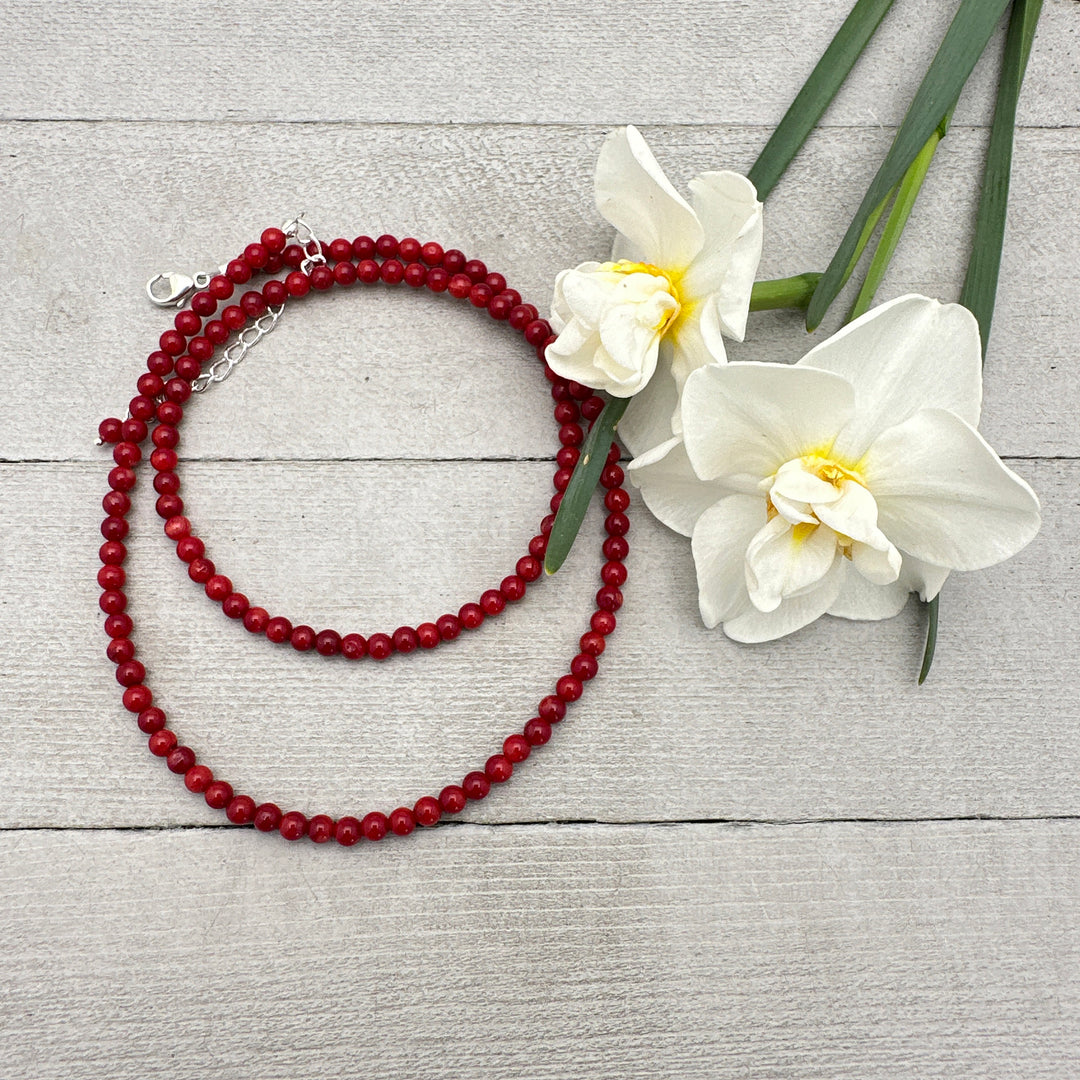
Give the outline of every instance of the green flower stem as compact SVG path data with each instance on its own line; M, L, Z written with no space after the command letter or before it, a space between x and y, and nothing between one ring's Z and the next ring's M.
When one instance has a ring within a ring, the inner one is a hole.
M551 576L562 566L575 540L605 464L618 424L630 402L630 398L608 398L604 408L593 424L585 440L579 460L561 500L548 541L544 564L545 572Z
M1015 0L1010 16L978 210L972 251L960 299L974 314L979 323L983 353L985 358L995 302L1007 207L1017 103L1042 6L1042 0ZM927 635L923 661L918 682L922 684L930 671L936 647L938 620L938 596L923 605L927 614Z
M863 284L847 318L848 323L868 311L890 263L901 235L916 201L938 145L946 135L953 110L950 109L908 169L896 190L895 200L890 211Z
M749 311L757 311L779 309L790 309L805 310L820 278L820 273L808 272L786 278L760 281L754 282L749 307Z

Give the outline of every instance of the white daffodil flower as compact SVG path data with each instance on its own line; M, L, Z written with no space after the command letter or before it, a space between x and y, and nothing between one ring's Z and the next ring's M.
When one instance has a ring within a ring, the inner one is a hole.
M708 172L691 181L692 206L671 186L640 133L632 125L609 134L600 152L595 179L596 204L602 216L619 231L612 262L587 262L559 274L556 281L551 322L558 338L546 351L547 364L559 375L625 399L642 392L654 378L674 384L657 389L646 408L631 407L621 424L619 433L644 449L655 422L668 433L677 397L689 373L707 363L725 360L723 334L742 341L762 242L762 209L752 182L732 171Z
M671 438L634 460L629 469L654 514L692 539L703 621L739 641L756 642L787 635L826 613L853 619L883 619L898 614L912 590L926 600L936 595L950 571L982 569L1011 557L1034 537L1040 525L1039 502L1029 485L1005 466L976 430L981 406L981 354L977 321L965 307L907 295L872 310L816 347L793 366L757 363L712 364L689 375L682 398L683 438Z

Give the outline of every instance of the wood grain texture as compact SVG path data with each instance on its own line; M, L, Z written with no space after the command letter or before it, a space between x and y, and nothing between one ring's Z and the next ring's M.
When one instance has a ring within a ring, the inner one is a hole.
M595 0L495 0L482 6L448 5L432 0L346 8L312 0L282 6L263 0L228 0L187 20L166 0L103 8L74 1L10 0L0 10L0 33L7 46L7 62L0 71L0 118L343 121L426 123L714 123L719 116L729 122L776 125L851 5L822 0L793 5L779 0L676 0L663 6ZM898 123L956 8L956 2L908 0L892 11L825 120L842 125ZM1077 124L1076 16L1072 0L1048 0L1036 42L1019 122L1052 127ZM1000 46L1000 33L961 102L956 123L985 122Z
M598 677L555 734L513 781L466 816L489 821L882 818L1071 815L1080 807L1080 710L1069 686L1080 640L1075 566L1080 462L1012 462L1044 498L1044 530L1027 551L988 572L953 576L945 591L938 663L930 685L915 687L923 627L913 604L894 620L870 624L825 619L783 641L752 648L735 644L700 623L689 546L635 504L627 599ZM309 813L393 810L478 768L530 716L573 656L598 584L600 522L596 509L566 567L483 631L433 653L360 666L275 648L231 623L188 580L143 498L132 538L128 589L150 682L183 740L235 787ZM255 601L298 622L368 633L436 617L496 584L513 565L546 508L551 469L540 463L292 463L192 463L183 469L189 512L218 567ZM0 622L0 678L7 703L0 714L2 823L11 826L221 823L152 757L119 701L96 608L96 522L105 466L4 466L0 510L13 535L36 538L0 555L12 612L35 611L53 646L16 618Z
M7 1074L27 1080L214 1075L270 1080L310 1076L371 1080L464 1075L503 1080L582 1080L597 1076L647 1080L865 1080L869 1077L1019 1080L1070 1080L1075 1075L1080 926L1080 823L832 824L795 827L451 827L403 844L345 850L282 845L250 832L41 833L0 835L3 1011L0 1038Z
M0 459L88 459L98 419L125 408L145 357L170 319L145 300L144 283L157 269L211 267L302 206L321 230L419 233L483 258L545 311L557 271L609 250L612 232L592 206L592 174L602 129L440 128L196 125L177 143L169 126L136 124L7 125L0 183L17 211L0 219L0 338L6 345L0 390ZM401 289L312 299L253 353L243 372L193 410L185 453L211 457L533 457L549 453L551 424L546 385L521 340L462 304ZM983 432L997 451L1010 456L1076 456L1080 390L1073 373L1080 334L1080 222L1073 208L1080 130L1020 132L1015 160L1012 208L986 378ZM883 131L820 132L769 202L763 278L824 267L891 137ZM914 291L955 300L964 274L974 210L972 178L980 174L985 133L958 129L944 142L880 297ZM680 128L649 132L662 161L681 182L718 164L747 168L768 134L764 129ZM739 359L794 360L811 345L791 312L754 316L748 342L729 351ZM841 302L814 341L835 328L845 310ZM57 422L26 424L31 404ZM408 184L387 186L387 176L413 177ZM315 170L297 170L297 161L319 162Z

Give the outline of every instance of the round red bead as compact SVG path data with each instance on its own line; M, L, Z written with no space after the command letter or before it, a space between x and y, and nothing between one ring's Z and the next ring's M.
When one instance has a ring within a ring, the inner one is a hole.
M424 796L417 801L413 809L414 816L418 824L424 827L430 827L438 823L442 814L442 808L438 800L431 796Z
M278 827L283 838L290 841L296 841L306 836L308 824L306 816L298 811L290 811L283 815Z
M213 773L207 766L196 764L191 767L185 772L184 781L188 790L194 793L205 793L213 781Z
M308 836L315 843L319 844L328 842L334 837L335 825L334 819L323 813L312 817L308 823Z
M231 799L226 808L226 816L231 823L238 825L250 824L254 819L256 811L256 806L253 799L246 795L238 795Z
M450 814L460 813L465 808L467 797L463 787L456 785L449 785L440 792L439 802L443 812Z
M276 804L269 802L260 805L256 808L253 819L255 828L262 832L271 832L277 830L282 818L282 812Z
M389 814L389 821L390 829L395 835L402 836L408 835L414 831L417 823L412 810L405 807L398 807Z
M361 826L359 820L351 816L345 816L338 820L334 829L334 837L337 843L342 846L349 847L355 845L361 837Z
M361 822L361 830L365 838L370 841L377 842L385 837L389 829L389 822L386 815L378 811L373 811L364 816Z

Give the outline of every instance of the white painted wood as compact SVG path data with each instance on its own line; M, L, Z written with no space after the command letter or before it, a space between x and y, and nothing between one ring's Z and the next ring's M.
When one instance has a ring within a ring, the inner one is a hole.
M1045 525L1035 544L1015 559L986 572L954 576L944 591L938 661L927 686L915 686L923 628L914 604L894 620L875 624L826 619L787 639L758 648L738 645L700 625L689 545L634 507L627 599L597 678L547 746L471 817L494 821L879 818L1066 815L1076 813L1080 764L1080 708L1071 692L1080 637L1075 572L1077 462L1012 461L1044 499ZM595 514L566 567L484 631L430 654L357 665L274 648L229 622L187 578L144 499L132 539L129 584L140 652L156 694L180 733L218 774L262 800L333 815L409 803L481 766L512 730L520 729L574 654L598 585L600 518ZM551 471L542 463L298 463L192 463L183 469L189 511L219 568L253 599L299 623L370 633L452 612L509 572L545 509ZM96 607L97 503L106 468L39 465L3 467L0 518L20 542L2 555L10 617L0 622L3 824L29 826L220 822L145 750L145 741L119 703Z
M147 0L109 12L74 1L9 0L0 11L7 61L0 73L0 119L96 119L354 121L425 123L656 123L777 123L852 5L845 1L723 0L719 3L673 0L661 9L639 0L496 0L481 6L449 5L433 0L334 8L312 0L283 5L264 0L227 0L193 17L165 0ZM898 123L958 4L907 0L891 11L826 121L844 125ZM1021 123L1044 126L1076 125L1075 9L1071 0L1047 0L1021 108ZM979 66L957 114L958 123L986 120L1002 35L1000 31L991 55Z
M3 835L0 1047L8 1074L26 1080L226 1075L246 1080L473 1076L503 1080L654 1080L947 1078L953 1080L1071 1080L1076 1070L1076 994L1080 957L1080 826L1072 822L833 824L781 828L684 825L670 827L450 828L394 845L343 850L284 845L250 832L27 833Z
M601 129L343 127L302 125L185 127L182 140L167 125L8 125L0 182L15 211L0 218L0 338L6 345L0 385L0 458L87 459L99 419L125 409L146 356L170 319L145 301L144 282L157 269L211 267L301 206L326 231L418 233L482 257L545 310L557 271L608 251L611 234L592 206L592 177ZM414 294L398 296L385 289L309 301L253 353L243 372L192 411L188 453L212 457L515 457L547 454L552 437L546 385L522 342L459 302ZM1021 132L1017 149L1011 218L987 371L983 431L999 452L1011 455L1077 455L1080 390L1073 374L1080 327L1079 221L1074 209L1078 130ZM769 202L763 277L824 268L890 139L889 132L820 133ZM973 184L982 167L983 134L959 128L946 139L880 297L912 291L956 299L968 256ZM765 129L683 128L651 132L660 159L680 182L719 164L747 168L766 137ZM795 359L809 346L793 313L755 315L747 344L730 350L736 358ZM42 411L52 422L26 423L30 408ZM816 340L842 318L841 306ZM395 174L414 179L388 187Z

